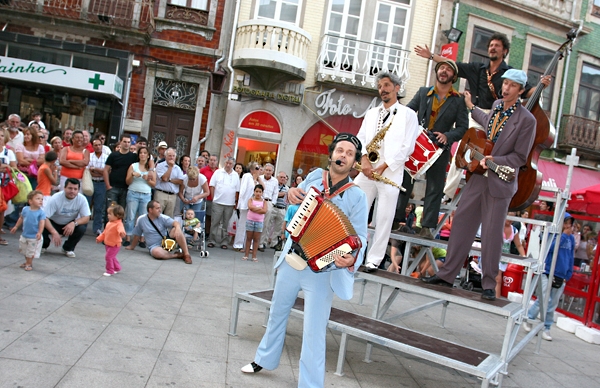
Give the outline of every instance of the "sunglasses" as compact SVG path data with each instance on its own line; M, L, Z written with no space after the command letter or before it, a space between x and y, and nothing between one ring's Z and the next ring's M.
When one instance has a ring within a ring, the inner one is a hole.
M43 139L46 137L44 136L39 136L39 139Z

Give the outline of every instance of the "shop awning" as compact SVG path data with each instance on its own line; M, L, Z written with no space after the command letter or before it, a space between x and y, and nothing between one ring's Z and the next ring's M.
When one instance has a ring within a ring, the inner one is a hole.
M564 191L565 188L568 170L568 166L556 162L540 159L538 161L538 170L543 173L543 183L542 187L547 186L554 187L558 187ZM574 167L570 190L571 192L595 185L600 183L600 172L578 167ZM546 196L553 196L553 194L548 192L542 191L539 195Z

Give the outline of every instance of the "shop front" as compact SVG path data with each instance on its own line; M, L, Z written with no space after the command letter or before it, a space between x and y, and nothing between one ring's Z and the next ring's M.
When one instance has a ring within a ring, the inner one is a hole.
M285 171L290 175L290 185L299 174L304 177L313 169L318 167L325 168L328 163L328 147L337 133L346 132L358 134L365 112L379 101L371 95L363 95L355 93L347 93L331 89L321 92L306 91L301 106L283 105L268 101L230 102L221 151L221 160L229 156L246 165L253 160L261 164L270 163L276 165L276 171ZM233 121L233 117L237 117L237 123Z
M58 134L68 128L88 130L92 133L99 132L109 135L113 141L117 139L120 129L124 88L124 83L120 67L127 66L129 53L110 50L114 57L92 55L85 53L89 48L82 44L74 44L73 48L81 48L80 52L55 49L0 40L0 121L6 120L11 113L20 114L23 123L29 123L34 112L40 112L44 123L51 135Z

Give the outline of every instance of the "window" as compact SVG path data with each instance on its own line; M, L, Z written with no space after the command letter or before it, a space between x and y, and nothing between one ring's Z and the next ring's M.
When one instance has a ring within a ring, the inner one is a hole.
M582 70L576 107L574 115L596 121L600 121L600 68L584 63L582 67Z
M202 10L208 10L208 0L169 0L169 4L195 9Z
M474 27L469 62L476 62L487 63L489 62L488 53L488 47L489 41L494 32L480 27Z
M331 0L326 31L327 37L326 44L326 55L323 59L324 63L327 67L338 68L347 71L352 71L354 64L360 32L360 20L362 5L362 0Z
M600 17L600 0L594 0L592 8L592 15L595 16Z
M258 5L258 18L265 18L283 21L295 24L298 24L300 0L259 0Z
M534 45L532 45L530 59L527 74L529 84L534 87L539 83L540 79L552 61L554 56L554 52L542 48ZM550 85L543 90L540 101L543 109L548 112L551 110L553 90L554 90L554 78ZM556 68L553 68L552 76L556 74Z
M378 1L378 7L375 18L375 28L373 32L373 41L375 44L372 56L372 72L376 73L381 70L393 71L399 64L402 58L401 51L406 47L407 31L406 27L409 21L410 5L410 0Z

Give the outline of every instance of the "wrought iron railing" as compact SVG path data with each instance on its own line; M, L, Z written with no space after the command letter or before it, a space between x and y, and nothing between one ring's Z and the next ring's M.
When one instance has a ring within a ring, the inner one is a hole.
M561 128L559 138L559 145L594 151L600 152L600 122L572 115L562 115Z
M400 94L404 94L406 81L411 77L408 70L409 51L396 46L387 46L329 35L324 35L321 41L320 50L317 61L317 76L319 81L331 81L354 85L372 89L377 88L376 75L382 71L387 71L398 76L402 82Z
M0 9L6 8L20 11L31 12L36 14L69 19L81 20L96 24L114 26L124 28L132 28L147 31L154 30L154 0L148 0L5 0L0 2Z

